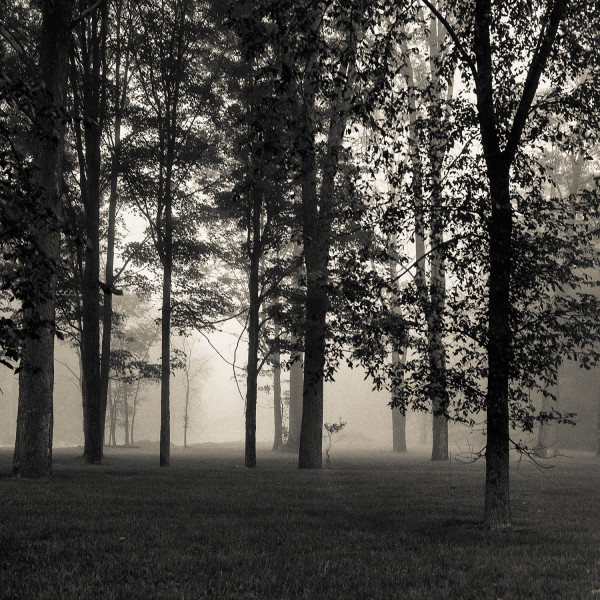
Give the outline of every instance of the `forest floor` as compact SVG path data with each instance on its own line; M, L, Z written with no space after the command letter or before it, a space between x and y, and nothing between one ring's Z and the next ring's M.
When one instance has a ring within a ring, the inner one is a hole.
M41 481L17 480L10 476L12 453L0 450L0 598L110 598L320 599L406 599L433 600L600 599L600 460L588 453L546 461L555 468L541 470L527 462L515 463L512 475L513 530L501 533L482 530L484 464L431 463L424 454L398 456L377 451L353 455L341 448L333 449L331 469L298 471L295 456L259 450L257 470L243 469L243 447L210 445L172 451L170 469L159 469L157 453L151 455L143 447L108 449L103 466L85 466L75 448L55 451L53 479Z

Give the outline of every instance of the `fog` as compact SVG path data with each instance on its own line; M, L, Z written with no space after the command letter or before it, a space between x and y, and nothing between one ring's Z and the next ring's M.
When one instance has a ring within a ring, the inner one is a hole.
M210 343L198 336L193 349L192 368L201 371L194 383L190 401L189 414L188 445L227 442L244 443L244 411L245 373L243 369L247 349L242 341L238 345L237 334L224 332L210 336ZM342 367L336 375L335 381L326 383L324 393L324 423L344 420L347 424L335 443L348 448L382 450L392 450L392 425L388 391L375 391L362 370ZM560 371L559 380L560 411L576 413L577 426L560 426L558 431L559 445L566 449L594 450L597 413L596 405L600 381L598 370L586 371L568 362ZM62 342L57 342L54 411L54 447L83 446L81 398L78 385L78 358L73 348ZM149 386L142 392L135 419L134 444L158 441L160 429L160 385L156 383ZM14 445L17 413L18 378L4 367L0 372L0 446L10 447ZM183 372L176 372L171 381L171 443L183 447L185 390ZM431 414L408 412L407 417L407 448L426 450L431 444ZM449 450L454 457L469 448L479 450L484 444L481 423L472 430L463 425L451 424ZM260 390L257 411L257 443L271 444L273 440L273 401L269 390ZM532 434L517 432L516 438L535 443L536 431ZM118 446L124 443L123 426L117 425L116 436ZM284 370L282 374L282 390L287 390L289 374ZM237 385L232 373L234 357L236 361ZM269 377L262 377L259 383L263 386L270 384ZM175 338L174 345L181 343Z

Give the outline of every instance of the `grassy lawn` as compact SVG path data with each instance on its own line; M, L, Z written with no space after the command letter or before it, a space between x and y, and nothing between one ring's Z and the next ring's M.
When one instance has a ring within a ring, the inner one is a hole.
M484 475L483 464L431 464L425 456L394 456L390 453L372 453L355 457L335 448L330 471L297 471L295 456L261 451L258 470L243 470L243 449L206 447L185 451L174 449L170 469L159 469L157 456L150 456L141 449L110 449L102 466L86 467L73 449L55 451L52 481L23 481L10 478L11 452L0 450L0 598L165 598L472 599L600 599L600 460L590 456L555 459L555 468L541 472L530 464L521 464L512 474L513 531L494 534L481 529Z

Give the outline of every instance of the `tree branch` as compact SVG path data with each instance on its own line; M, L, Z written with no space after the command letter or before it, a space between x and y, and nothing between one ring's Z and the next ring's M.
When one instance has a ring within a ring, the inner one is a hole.
M71 22L68 29L74 29L77 25L79 23L89 16L103 4L107 1L105 0L97 0L93 5L89 7L79 15L73 20Z
M535 54L530 65L520 102L516 112L506 147L503 153L507 164L511 164L514 158L534 98L537 90L542 73L546 65L555 42L558 28L566 10L567 2L563 0L553 0L543 20L547 24L547 28L542 27Z
M476 81L477 73L476 67L470 56L469 56L460 39L454 29L447 20L429 0L421 0L439 21L444 27L454 42L459 52L472 74Z

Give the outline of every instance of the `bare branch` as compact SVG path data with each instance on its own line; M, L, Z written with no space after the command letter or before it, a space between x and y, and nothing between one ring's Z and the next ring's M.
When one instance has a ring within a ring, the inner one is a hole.
M444 27L454 42L463 59L469 68L475 80L477 77L477 73L475 65L462 43L456 32L446 19L429 0L421 0L440 22Z

